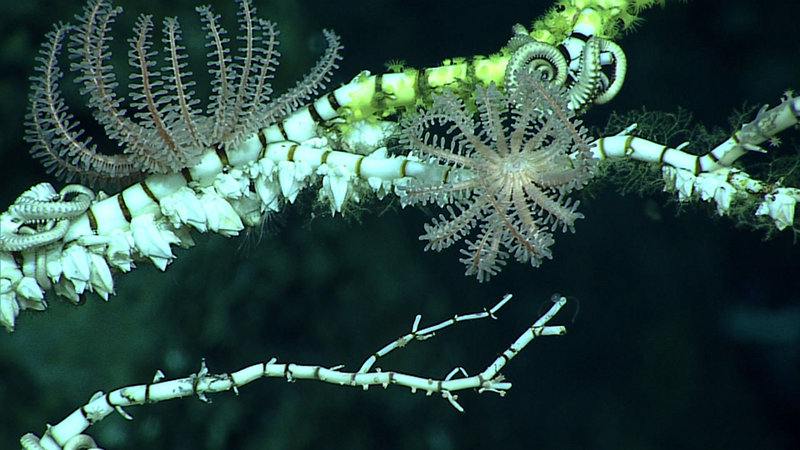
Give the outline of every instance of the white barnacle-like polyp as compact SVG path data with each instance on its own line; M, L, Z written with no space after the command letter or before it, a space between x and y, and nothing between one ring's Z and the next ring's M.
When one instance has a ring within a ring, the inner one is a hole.
M105 255L108 261L111 266L123 272L129 272L135 265L132 256L132 251L134 244L131 232L128 230L115 230L110 233Z
M341 212L342 207L348 194L349 186L355 176L345 167L331 167L326 164L318 168L318 174L323 175L322 188L320 192L321 197L329 199L332 216L337 212Z
M145 214L133 218L130 226L133 239L140 254L144 257L149 258L160 270L165 270L167 264L172 261L175 257L170 248L170 244L180 242L176 235L170 231L159 228L156 224L153 214Z
M665 166L663 172L665 176L665 179L678 193L680 201L685 201L690 200L694 191L694 187L696 178L694 174L686 170L678 168L674 168L669 166Z
M725 182L719 183L719 185L714 194L714 199L717 205L717 212L721 215L728 213L730 209L731 202L735 193L735 189L732 184Z
M47 307L44 301L44 292L34 278L25 275L18 283L15 289L18 295L24 299L25 307L28 308L38 310L43 310Z
M241 169L232 169L228 172L218 174L213 184L219 194L226 198L233 199L238 199L248 190L249 184L249 179L245 177Z
M185 186L183 186L170 196L162 199L160 203L161 207L161 211L176 228L180 227L184 224L189 225L201 232L207 231L207 220L202 203L195 194L193 190Z
M278 179L282 193L289 203L293 203L302 188L306 186L306 180L313 172L311 167L306 163L302 161L293 162L289 161L280 161L278 164Z
M58 282L62 274L63 270L61 260L62 248L59 246L53 246L48 249L46 253L46 264L45 271L48 278L54 282Z
M19 313L20 307L18 303L17 296L14 288L14 284L8 279L4 278L0 278L0 323L9 331L13 330L16 318Z
M114 291L114 287L113 278L108 264L103 256L95 253L90 253L91 273L91 283L93 291L95 292L105 300L108 300L109 294Z
M382 121L380 122L365 120L359 120L354 123L343 132L342 137L342 142L344 147L355 153L362 154L367 154L377 148L385 146L388 138L397 134L399 126L395 123Z
M772 218L776 227L779 230L783 230L793 224L794 218L795 206L800 197L800 193L797 189L789 188L777 188L774 192L767 194L755 213L755 215L766 215Z
M255 164L251 166L251 170L254 175L254 184L256 192L266 210L279 211L279 202L281 191L280 185L275 179L274 173L277 167L273 161L267 158L263 158Z
M82 294L85 290L87 285L90 281L91 277L91 270L88 252L82 245L70 245L62 252L62 265L63 275L71 284L76 294Z
M200 188L200 200L205 213L208 227L212 231L228 237L237 235L244 227L244 226L239 216L229 203L221 196L216 191L213 187Z
M695 190L700 192L701 199L705 201L715 201L717 208L718 215L723 215L729 212L732 195L735 190L733 186L727 181L727 177L729 170L721 169L713 172L700 174L696 180L697 185Z

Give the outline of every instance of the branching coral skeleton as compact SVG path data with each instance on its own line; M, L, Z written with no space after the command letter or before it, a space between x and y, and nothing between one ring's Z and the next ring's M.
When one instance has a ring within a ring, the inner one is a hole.
M176 257L172 246L192 247L192 232L213 232L229 237L262 223L267 215L288 208L306 188L318 188L318 198L334 215L370 196L399 196L404 206L431 202L448 210L424 229L428 247L439 251L476 230L463 253L466 272L484 282L499 272L508 256L535 266L550 257L555 230L574 230L579 202L571 196L592 181L598 160L624 158L660 165L667 190L677 191L680 200L714 201L719 215L729 214L734 203L746 203L780 230L796 227L795 206L800 199L800 188L758 180L733 164L746 152L761 152L761 144L799 122L800 97L787 94L775 108L762 107L754 119L706 154L696 155L636 136L635 123L613 136L590 138L579 117L593 106L610 102L623 86L628 64L623 48L613 41L620 24L631 24L645 2L565 0L529 29L517 24L507 45L497 54L447 61L443 66L373 75L365 71L342 86L320 95L339 62L340 38L325 30L327 49L309 73L292 89L273 98L270 83L278 63L276 24L258 18L250 0L239 0L238 47L231 49L221 19L208 7L197 8L206 36L211 94L207 104L199 108L186 67L180 24L173 17L164 20L163 64L152 44L153 18L141 15L130 38L131 96L127 101L116 96L117 78L108 62L111 25L122 10L106 0L91 0L75 24L56 26L43 46L31 95L27 130L33 153L59 178L89 182L115 181L128 186L112 196L79 184L57 190L47 182L30 187L0 217L0 322L11 332L22 310L46 310L46 289L76 304L92 291L107 300L115 289L113 274L133 270L137 262L149 261L163 271ZM564 334L564 327L545 325L565 303L561 299L481 374L469 378L462 368L437 381L394 372L370 371L377 359L415 339L425 339L440 329L467 320L492 317L508 298L491 309L418 330L418 319L410 333L378 351L357 372L267 361L229 374L211 375L205 365L189 378L161 381L100 393L40 439L29 433L21 441L25 448L82 448L96 445L82 432L92 423L125 406L231 390L262 377L309 379L354 386L396 384L440 394L460 411L454 391L471 388L504 393L509 387L498 371L536 336ZM79 84L109 137L123 145L123 155L100 154L74 121L60 93L60 54L65 43Z
M503 396L511 386L499 372L536 337L564 335L566 327L547 325L566 303L564 296L556 299L550 309L521 334L517 339L479 374L470 377L462 367L456 367L442 379L425 378L393 371L371 370L377 359L405 346L412 341L432 338L435 333L453 325L467 321L488 318L496 319L495 313L511 299L511 295L507 295L491 309L454 318L419 330L421 315L416 317L410 333L402 336L370 356L355 373L342 371L343 366L327 367L278 362L276 357L231 373L211 374L204 360L198 372L185 378L164 381L164 373L158 370L151 384L124 387L107 393L101 391L94 394L88 403L75 411L58 424L50 426L42 439L30 433L22 437L21 442L25 450L84 448L75 446L90 441L90 437L80 433L115 411L130 421L132 417L123 409L128 406L148 404L196 395L200 400L209 402L207 395L231 390L238 395L240 387L262 378L284 378L289 382L300 380L314 380L344 386L361 386L364 390L376 385L387 388L391 385L408 387L414 394L418 389L430 396L435 393L440 395L459 411L464 411L455 392L468 389L476 389L478 393L493 392Z

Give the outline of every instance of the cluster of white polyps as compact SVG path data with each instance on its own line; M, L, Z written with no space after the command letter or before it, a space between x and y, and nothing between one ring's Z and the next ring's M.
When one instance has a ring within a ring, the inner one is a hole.
M679 201L689 201L697 197L708 202L715 202L718 215L725 215L730 212L731 202L736 198L757 197L759 202L754 214L758 216L769 216L778 230L782 230L793 225L796 204L800 199L800 188L774 186L752 178L744 171L730 167L723 167L709 172L705 172L695 175L691 171L670 166L664 166L661 171L665 181L665 190L677 190Z

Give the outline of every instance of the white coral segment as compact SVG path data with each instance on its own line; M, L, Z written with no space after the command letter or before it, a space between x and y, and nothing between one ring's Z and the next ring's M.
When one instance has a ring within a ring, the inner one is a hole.
M244 226L239 216L230 204L221 196L216 191L213 187L201 188L201 194L200 198L206 216L208 228L213 231L228 237L237 235L244 227Z
M207 231L207 219L201 202L193 190L185 186L181 186L176 192L160 200L161 211L170 221L175 228L179 228L183 224L189 225L201 232Z
M793 188L777 188L772 192L764 196L764 200L759 206L755 213L757 215L766 215L771 217L776 227L780 230L782 230L793 225L795 209L797 201L800 200L800 190Z

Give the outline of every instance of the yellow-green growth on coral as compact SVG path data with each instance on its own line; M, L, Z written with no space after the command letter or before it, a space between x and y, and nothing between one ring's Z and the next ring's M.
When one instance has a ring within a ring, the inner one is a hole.
M586 24L595 29L597 36L608 39L613 39L620 30L626 30L635 25L640 12L656 4L664 5L664 0L559 0L549 11L534 22L532 28L531 37L539 41L555 44L565 39L578 24Z

